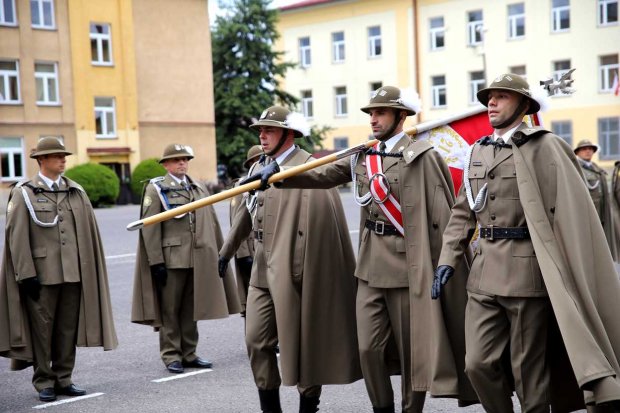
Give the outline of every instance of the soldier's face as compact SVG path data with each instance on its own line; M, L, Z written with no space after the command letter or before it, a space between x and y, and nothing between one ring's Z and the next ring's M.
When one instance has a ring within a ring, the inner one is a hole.
M271 154L272 152L277 146L283 134L287 132L286 130L281 128L268 126L264 126L259 128L259 137L260 143L264 153ZM278 154L274 154L275 157Z
M576 154L582 159L589 162L592 158L595 151L592 147L586 147L579 149Z
M385 136L386 132L388 132L392 126L394 122L396 114L394 110L383 108L378 108L369 110L370 120L370 124L372 131L373 137L377 139L388 139L392 136ZM400 131L395 130L394 133L400 133Z
M40 169L43 175L50 177L54 177L64 173L66 164L66 154L51 154L39 157L40 165Z
M186 157L182 157L178 158L173 158L165 160L162 164L167 171L171 174L178 178L183 178L186 174L188 169L189 159Z
M490 90L487 108L490 123L494 128L500 125L512 116L519 105L520 99L520 95L513 92L501 90Z

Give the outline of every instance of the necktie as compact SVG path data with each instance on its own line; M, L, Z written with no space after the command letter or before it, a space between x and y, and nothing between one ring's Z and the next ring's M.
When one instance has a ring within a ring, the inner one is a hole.
M380 153L381 152L385 152L386 150L386 146L385 142L381 142L379 146Z
M55 181L52 185L52 190L55 191L55 192L59 190L59 187L57 183Z
M505 142L504 141L501 137L496 140L496 144L494 147L494 156L497 156L497 154L501 149Z

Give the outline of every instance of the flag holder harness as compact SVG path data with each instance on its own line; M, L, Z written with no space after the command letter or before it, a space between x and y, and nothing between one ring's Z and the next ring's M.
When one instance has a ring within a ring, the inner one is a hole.
M46 192L47 193L60 193L62 192L69 193L71 189L54 191L32 186L30 183L21 182L16 184L16 188L20 188L24 201L30 216L34 223L39 226L48 228L56 226L58 222L59 217L58 213L51 222L43 222L37 218L36 213L25 188L26 187L30 188L33 192L35 194Z

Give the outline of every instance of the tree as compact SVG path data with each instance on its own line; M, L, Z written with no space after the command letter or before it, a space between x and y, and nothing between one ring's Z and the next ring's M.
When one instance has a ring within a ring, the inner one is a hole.
M225 17L217 16L212 32L212 44L216 130L218 161L228 166L228 171L231 176L237 176L241 173L246 154L249 147L258 143L257 133L248 128L262 112L265 108L277 104L293 109L298 102L297 98L280 88L280 81L285 75L287 70L296 64L283 61L283 53L273 50L274 44L279 37L276 26L279 11L269 8L270 0L230 0L220 2L220 7L225 10ZM305 143L306 148L319 144L329 128L312 128L311 144Z

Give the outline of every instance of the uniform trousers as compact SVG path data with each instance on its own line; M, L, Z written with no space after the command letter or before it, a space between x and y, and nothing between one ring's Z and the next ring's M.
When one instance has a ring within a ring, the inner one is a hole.
M243 261L235 257L235 265L237 286L237 290L242 310L242 315L245 315L247 299L249 284L251 276L251 266L242 264Z
M250 285L248 292L246 318L246 343L252 371L257 388L261 390L271 390L279 388L281 384L281 378L279 372L276 352L275 348L278 343L278 336L275 309L272 296L268 289L260 288ZM319 397L321 393L321 385L307 387L298 385L297 387L300 394L306 397Z
M81 283L63 283L51 285L42 285L39 300L35 301L28 297L26 300L30 323L33 347L34 368L33 385L37 391L52 387L65 387L72 384L71 376L75 364L76 346L81 294Z
M411 366L410 311L409 292L408 288L378 288L370 287L366 281L359 279L358 284L356 304L357 328L361 367L366 387L373 407L380 408L391 406L394 402L394 396L390 378L391 369L386 358L386 350L391 337L395 342L400 363L402 400L402 406L403 412L421 412L424 404L425 392L414 392L412 387Z
M196 322L194 318L194 289L193 268L187 269L167 269L168 274L166 284L160 291L161 298L160 303L161 309L162 325L159 330L160 348L160 354L163 361L166 366L175 361L193 362L197 357L195 353L199 336Z
M547 334L551 307L548 297L506 297L482 295L470 292L465 317L466 361L466 372L485 410L490 413L502 413L514 411L511 399L512 388L502 359L507 347L510 347L510 362L515 388L523 413L542 412L550 412L550 397L549 393L550 373L546 360Z

